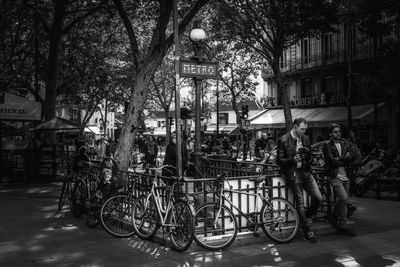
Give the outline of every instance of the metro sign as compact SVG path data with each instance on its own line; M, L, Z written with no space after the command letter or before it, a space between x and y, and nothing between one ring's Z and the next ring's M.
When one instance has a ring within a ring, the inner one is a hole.
M218 72L218 66L216 62L201 62L186 60L180 60L179 63L179 72L180 76L185 77L206 78L217 78Z

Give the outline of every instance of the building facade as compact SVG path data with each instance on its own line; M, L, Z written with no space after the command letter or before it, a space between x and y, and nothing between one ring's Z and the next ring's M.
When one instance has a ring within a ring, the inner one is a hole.
M327 138L326 126L330 123L336 122L349 125L349 111L351 108L351 126L356 129L359 138L367 142L382 142L386 145L397 145L399 141L399 125L400 117L398 88L389 86L382 81L370 79L370 74L376 70L376 62L378 58L378 52L393 35L381 35L374 38L368 37L360 31L357 24L351 25L341 24L336 26L336 31L323 34L318 37L302 39L297 43L285 49L280 61L284 82L284 90L288 91L289 99L292 110L292 116L302 115L308 115L311 120L314 130L312 134L314 143L318 137ZM264 69L263 77L267 84L264 90L265 107L272 110L281 109L282 99L273 80L273 75L270 69ZM310 115L318 108L320 113L330 109L325 118ZM272 127L279 125L273 121L268 125ZM311 110L308 114L305 110Z

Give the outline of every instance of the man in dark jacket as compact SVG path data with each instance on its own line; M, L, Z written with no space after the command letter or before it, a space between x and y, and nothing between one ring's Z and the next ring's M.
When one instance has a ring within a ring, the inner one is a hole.
M351 144L346 140L341 138L341 127L337 124L332 124L329 128L329 133L331 137L330 141L324 145L323 150L326 163L326 169L328 177L337 198L332 217L330 220L332 225L338 228L339 232L347 235L354 236L356 235L355 231L347 225L347 204L350 181L350 167L357 157L351 151Z
M172 133L171 138L171 142L167 145L164 160L163 165L170 165L176 167L177 167L177 154L176 135ZM188 155L186 146L183 142L182 145L182 167L184 172L186 168L188 163ZM162 175L165 176L177 176L177 172L176 169L174 169L164 168L163 171Z
M254 151L255 157L260 158L264 158L264 154L260 151L265 151L267 146L268 141L268 137L267 133L262 133L261 138L259 139L255 142L255 146Z
M282 136L278 141L277 148L277 163L280 167L280 172L290 189L292 190L298 214L300 219L300 223L304 234L303 239L309 242L316 243L316 237L308 225L307 219L313 217L321 203L322 199L322 196L315 180L311 174L311 168L309 163L310 159L310 153L302 153L305 152L310 151L310 142L308 137L304 135L307 128L307 121L303 118L296 118L293 123L294 125L291 131ZM304 210L303 189L311 196L311 204L307 211Z

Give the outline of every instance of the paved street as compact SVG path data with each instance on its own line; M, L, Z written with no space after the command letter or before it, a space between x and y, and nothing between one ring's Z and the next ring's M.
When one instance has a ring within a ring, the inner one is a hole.
M45 184L25 185L10 184L0 186L0 208L2 212L0 222L0 266L164 266L330 266L400 266L400 202L395 201L368 199L354 199L359 208L352 219L359 235L354 238L337 235L329 226L318 226L319 241L316 245L307 243L298 238L288 245L275 245L263 236L259 238L249 237L242 238L226 251L220 252L207 252L195 244L187 251L183 253L172 252L167 246L154 242L143 241L135 237L119 239L110 236L99 226L94 229L87 228L83 218L76 219L65 209L61 214L56 214L59 188L60 184Z

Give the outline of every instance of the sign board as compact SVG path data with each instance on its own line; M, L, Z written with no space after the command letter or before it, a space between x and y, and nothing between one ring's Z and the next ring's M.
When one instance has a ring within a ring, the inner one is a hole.
M181 77L185 77L206 78L217 78L218 72L218 66L216 62L200 62L188 60L180 60L179 63L179 73Z
M0 92L0 120L41 120L41 104L38 102L30 100L29 99L5 92Z

